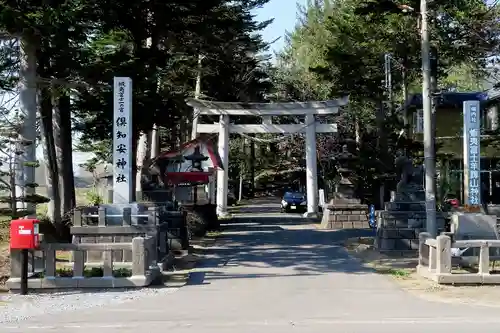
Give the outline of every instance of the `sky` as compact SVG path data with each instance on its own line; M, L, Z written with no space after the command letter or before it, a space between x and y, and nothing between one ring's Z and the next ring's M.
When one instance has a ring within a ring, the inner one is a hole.
M270 42L281 36L281 38L270 47L274 51L278 51L282 49L284 45L284 36L287 31L293 31L297 20L297 7L296 2L302 5L306 3L306 0L300 0L296 1L292 0L271 0L262 8L256 10L256 19L259 21L263 21L274 18L274 22L265 29L262 33L265 41Z

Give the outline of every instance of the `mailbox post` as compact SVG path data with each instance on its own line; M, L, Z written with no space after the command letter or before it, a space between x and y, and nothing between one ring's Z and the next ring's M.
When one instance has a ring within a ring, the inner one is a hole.
M21 270L21 288L20 293L25 296L28 292L28 255L30 250L38 249L40 240L39 237L39 220L33 219L20 219L16 220L12 220L10 226L10 250L20 250L22 255L21 260L22 267Z

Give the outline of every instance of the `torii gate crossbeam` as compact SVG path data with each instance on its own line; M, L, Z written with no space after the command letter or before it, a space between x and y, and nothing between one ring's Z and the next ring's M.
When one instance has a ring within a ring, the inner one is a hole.
M219 122L214 124L196 124L195 133L219 133L218 147L224 170L217 170L217 215L222 216L227 215L228 174L229 142L229 133L306 133L306 174L307 196L307 211L304 216L310 217L317 215L318 205L317 162L316 149L316 133L332 133L337 132L337 124L320 124L315 121L315 115L329 115L339 113L339 108L348 105L348 97L336 100L314 102L282 103L245 103L217 102L195 99L188 99L187 104L197 110L196 115L219 115ZM272 124L271 116L291 116L305 115L305 124L284 125ZM230 116L260 116L264 119L262 124L230 124Z

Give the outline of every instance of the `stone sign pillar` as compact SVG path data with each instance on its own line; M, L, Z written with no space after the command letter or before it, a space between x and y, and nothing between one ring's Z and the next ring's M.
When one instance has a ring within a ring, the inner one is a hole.
M479 101L464 101L463 106L464 123L463 130L463 145L464 175L464 203L470 206L477 206L481 204L480 151L480 105Z
M133 154L132 149L132 80L127 77L114 77L114 104L113 127L113 204L127 204L131 202L133 190L132 177L132 158Z

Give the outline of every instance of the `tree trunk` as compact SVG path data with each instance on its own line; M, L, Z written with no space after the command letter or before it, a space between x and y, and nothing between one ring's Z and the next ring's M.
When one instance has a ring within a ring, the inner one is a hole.
M47 214L48 218L52 221L58 230L62 231L61 206L61 200L59 184L59 176L53 132L52 115L52 104L50 91L47 87L40 88L40 108L42 135L43 147L43 152L45 168L45 172L47 185L47 197L51 200L48 204Z
M54 98L53 105L53 132L57 165L59 173L59 179L61 202L61 216L63 216L72 210L75 206L75 197L74 178L72 160L71 112L70 95L64 91Z

